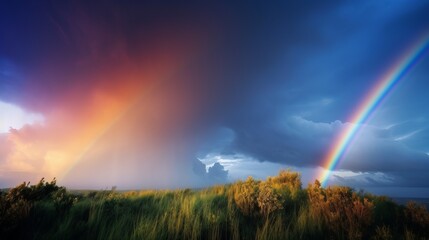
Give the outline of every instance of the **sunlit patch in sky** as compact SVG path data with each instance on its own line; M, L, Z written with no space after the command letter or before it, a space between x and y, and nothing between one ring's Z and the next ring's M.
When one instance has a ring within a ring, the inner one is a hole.
M12 104L0 101L0 133L4 133L8 132L11 128L14 129L18 129L27 124L43 123L44 118L42 114L28 112L17 106Z

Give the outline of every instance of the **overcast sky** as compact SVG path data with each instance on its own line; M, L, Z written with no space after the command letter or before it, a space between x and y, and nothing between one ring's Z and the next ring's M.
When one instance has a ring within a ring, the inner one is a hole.
M304 186L319 177L324 165L323 161L337 135L349 124L361 124L360 130L329 179L328 184L341 184L392 196L429 197L429 55L427 50L378 106L366 123L349 122L358 105L379 80L416 40L429 31L429 1L364 1L304 1L276 4L222 1L206 2L162 2L123 1L112 3L29 1L25 4L0 2L0 187L10 187L25 181L57 177L59 183L72 188L104 188L114 186L124 189L145 188L199 187L242 179L249 175L261 178L276 174L280 169L289 168L302 172Z

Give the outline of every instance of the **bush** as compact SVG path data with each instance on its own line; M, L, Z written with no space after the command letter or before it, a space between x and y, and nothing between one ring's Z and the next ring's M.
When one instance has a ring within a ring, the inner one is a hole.
M6 195L7 201L12 201L10 202L16 201L20 199L24 199L28 201L32 202L44 199L50 198L52 194L60 188L56 185L56 181L55 177L51 182L45 182L44 178L42 178L37 185L30 185L30 181L29 183L24 182L16 187L9 190Z
M258 181L252 178L229 185L219 186L201 190L183 190L161 191L151 190L122 193L114 189L94 192L84 191L79 195L71 195L65 188L56 186L55 179L48 184L42 179L36 186L24 183L6 192L0 192L0 239L198 239L429 239L429 214L424 207L412 202L404 206L399 206L387 198L374 196L356 191L348 187L333 187L323 188L317 180L303 191L299 174L288 171L281 171L278 176L270 177L265 181Z
M245 182L237 182L234 186L234 199L237 206L241 211L244 215L249 216L254 215L255 211L256 213L258 209L258 204L257 200L259 192L259 188L258 187L259 181L254 180L253 178L249 176Z
M408 228L409 229L416 233L421 233L426 236L429 235L429 214L424 205L420 205L415 202L411 201L407 203L404 211L406 224Z
M18 228L19 226L28 216L32 206L32 203L27 200L22 198L14 199L13 201L7 196L2 196L0 199L0 235L8 236L8 234Z
M0 235L9 236L13 231L17 231L23 224L27 218L35 202L43 200L51 200L58 201L57 197L61 195L61 200L63 203L66 196L65 188L61 188L56 185L56 181L55 177L51 182L45 182L44 178L42 178L37 185L30 185L30 182L25 182L11 189L6 193L0 193ZM63 209L64 205L60 208Z
M321 218L324 222L325 225L332 235L336 235L340 238L344 238L346 236L350 239L362 239L365 235L369 235L368 230L373 218L373 203L366 198L362 198L349 187L329 187L326 189L321 188L320 182L316 181L314 184L310 184L307 190L310 203L311 212L314 218Z
M259 193L257 198L258 206L260 210L260 212L263 216L267 217L276 210L283 209L284 199L281 198L281 197L269 182L261 182L259 186Z
M290 170L281 170L277 176L268 178L267 181L273 188L278 190L278 191L285 196L282 197L287 198L289 198L294 200L298 198L299 194L302 189L301 177L299 173L295 172L291 172Z
M262 215L266 217L276 210L284 209L286 205L299 205L298 201L303 200L304 192L302 192L300 174L286 170L280 171L278 176L272 177L268 177L266 181L257 181L250 177L244 182L239 181L233 185L234 191L234 200L237 206L245 216L249 216L254 215L259 211Z
M52 198L54 203L55 209L56 207L57 212L62 213L70 209L74 202L75 203L77 200L77 198L75 198L71 195L67 193L66 189L64 187L60 187L56 192L52 194Z
M373 235L373 240L392 240L393 238L390 228L387 226L382 225L384 226L380 227L377 227L376 230L374 237Z
M385 226L392 230L397 231L400 224L398 221L403 218L401 212L402 212L398 206L390 199L384 196L372 196L372 201L374 205L374 222L378 224L380 226Z

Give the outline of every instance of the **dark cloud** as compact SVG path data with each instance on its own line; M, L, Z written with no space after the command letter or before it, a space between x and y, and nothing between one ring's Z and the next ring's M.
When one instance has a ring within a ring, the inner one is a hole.
M154 176L161 178L160 187L173 183L190 184L194 181L225 180L227 173L218 162L206 172L205 167L196 157L212 154L227 155L241 154L258 161L280 163L301 167L319 167L336 134L342 130L358 104L380 76L397 58L429 25L427 2L413 4L387 1L376 2L370 1L353 2L333 1L318 3L304 1L297 3L233 3L229 2L201 3L173 3L111 2L103 4L82 2L66 3L40 1L30 3L24 7L14 3L0 3L0 100L14 103L29 110L48 114L59 110L68 112L67 116L86 116L95 109L87 107L98 91L110 93L121 90L123 95L134 89L147 89L123 118L111 125L104 137L116 139L115 143L104 143L103 139L93 143L94 149L82 156L83 161L70 171L89 178L92 172L87 169L98 168L113 181L121 178L120 172L128 173L127 183L132 185L135 181L153 183L153 173L171 167L171 176ZM426 178L420 171L428 170L427 120L429 116L424 110L428 102L426 77L428 62L422 61L423 66L410 73L409 81L398 88L399 93L384 102L373 122L364 125L361 132L338 167L343 170L369 173L361 180L369 184L388 184L370 175L380 171L395 183L406 185L418 184ZM170 72L163 82L145 77L147 73ZM417 123L413 121L387 129L389 124L415 118L423 119ZM179 68L168 68L174 63L184 63ZM102 144L109 145L109 151L103 152ZM145 127L143 123L155 125L160 122L160 126ZM148 103L154 104L153 109L147 110ZM121 158L126 158L126 164L121 164ZM99 159L90 164L90 158ZM148 137L154 142L145 143ZM131 125L140 126L130 130ZM76 131L82 126L73 126Z
M214 165L208 168L207 177L208 175L209 181L210 181L214 183L225 183L228 179L228 171L223 169L225 168L219 163L215 163Z

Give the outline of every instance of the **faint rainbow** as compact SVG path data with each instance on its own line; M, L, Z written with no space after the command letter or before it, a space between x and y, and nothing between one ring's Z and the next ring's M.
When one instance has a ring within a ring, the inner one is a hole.
M418 61L423 56L429 45L429 32L421 37L405 51L403 55L392 66L374 85L360 103L348 121L351 124L346 124L345 127L336 138L330 150L323 160L324 171L320 174L319 178L322 185L325 186L331 173L336 167L362 124L368 119L371 114L380 104L385 97L393 88L409 71Z
M135 99L128 104L113 118L111 120L108 124L107 123L103 129L97 134L92 139L87 146L84 147L77 156L74 157L72 163L68 167L63 173L59 175L58 180L60 181L64 179L74 167L78 165L82 160L84 156L88 153L97 142L114 126L135 106L140 98L136 97ZM153 90L154 87L149 88Z
M142 100L144 96L153 90L162 85L169 79L174 76L177 72L185 66L186 61L183 61L176 65L175 65L168 71L164 69L163 75L155 78L156 82L148 86L140 86L138 92L140 93L122 109L117 114L110 122L106 124L104 128L83 148L78 155L74 157L72 163L65 170L57 179L60 181L64 179L83 159L84 156L98 143L100 139L122 119Z

